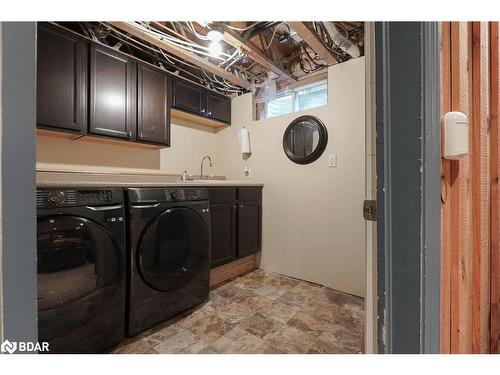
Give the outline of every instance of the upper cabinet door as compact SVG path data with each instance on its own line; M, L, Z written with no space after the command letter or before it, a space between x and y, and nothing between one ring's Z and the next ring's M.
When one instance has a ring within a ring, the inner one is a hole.
M199 115L205 115L207 111L206 104L207 103L206 96L206 89L199 86L178 78L174 78L174 85L173 106L180 109Z
M225 96L221 95L208 91L207 101L208 103L208 110L207 115L213 119L227 123L231 123L231 99Z
M91 81L90 100L90 112L89 133L129 139L136 139L136 62L127 56L110 48L98 45L91 45L90 74Z
M37 122L38 126L53 128L60 130L81 132L86 129L87 97L87 43L83 40L72 34L52 26L39 24L37 35Z
M169 93L169 76L165 73L152 67L147 66L143 64L139 64L138 69L138 131L137 140L170 146L170 116Z

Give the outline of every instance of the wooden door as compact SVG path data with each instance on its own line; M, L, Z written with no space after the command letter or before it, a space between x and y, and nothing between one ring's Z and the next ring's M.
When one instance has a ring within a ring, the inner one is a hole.
M93 134L129 139L136 139L136 76L136 62L129 57L111 48L98 45L92 45L90 55L90 115L89 132Z
M259 252L261 248L261 201L252 201L244 202L240 201L238 207L238 257L241 258Z
M137 140L145 142L159 144L170 146L170 115L169 92L169 76L165 73L159 70L144 64L139 64L138 69L138 124L137 122L138 129Z
M37 31L37 125L58 130L80 132L85 130L87 119L87 42L77 36L50 25L38 24Z
M237 203L226 203L222 204L210 205L211 217L211 267L216 267L236 259L236 233L237 207L238 209Z
M498 307L494 306L499 288L495 281L495 263L498 259L498 196L495 189L498 184L498 137L497 133L498 83L498 66L497 25L484 22L446 22L441 24L441 112L458 111L466 113L469 118L469 155L457 161L442 160L441 224L442 228L441 259L441 353L487 353L495 349L498 341L498 332L493 317L498 315Z
M202 87L179 78L174 78L173 107L190 112L197 115L205 115L207 111L207 104L206 89Z
M208 110L207 114L210 118L227 123L231 123L231 99L227 97L208 91L207 98L207 106Z

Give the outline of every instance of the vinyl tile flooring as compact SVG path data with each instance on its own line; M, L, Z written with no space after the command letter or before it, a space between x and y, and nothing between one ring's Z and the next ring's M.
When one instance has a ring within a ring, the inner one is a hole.
M128 339L112 351L117 354L216 353L236 354L251 353L264 354L309 353L328 354L361 353L363 325L363 299L319 285L257 269L211 290L208 302L163 323L133 338Z

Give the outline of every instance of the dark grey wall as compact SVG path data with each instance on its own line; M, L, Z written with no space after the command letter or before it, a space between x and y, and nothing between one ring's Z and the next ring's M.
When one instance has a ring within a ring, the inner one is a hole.
M35 139L36 107L36 32L35 23L27 22L3 22L2 27L2 126L2 181L3 281L3 300L4 338L14 341L37 341L37 311L36 307L37 287L36 252L35 230L36 226L35 191Z
M380 313L378 325L379 351L387 353L409 353L436 352L439 347L439 283L440 223L439 198L440 176L439 129L439 42L437 25L430 23L406 22L389 22L376 24L377 104L377 205L381 210L377 223L378 309Z

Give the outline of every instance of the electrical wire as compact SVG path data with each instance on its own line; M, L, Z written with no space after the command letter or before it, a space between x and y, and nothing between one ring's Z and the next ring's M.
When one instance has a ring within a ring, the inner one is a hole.
M227 25L225 26L233 30L240 31L245 31L255 26L261 22L259 21L257 22L255 22L249 25L244 28L240 28L229 25Z
M272 34L271 38L269 42L265 47L266 51L271 45L273 41L277 31L279 27L280 26L285 22L282 22L278 24L275 28Z

